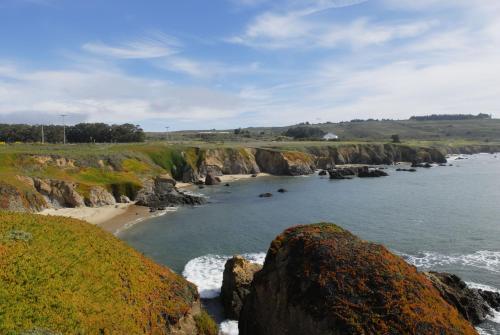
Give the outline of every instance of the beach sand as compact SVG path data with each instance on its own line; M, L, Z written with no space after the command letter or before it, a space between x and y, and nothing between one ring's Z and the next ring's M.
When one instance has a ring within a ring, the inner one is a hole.
M95 225L99 226L105 230L115 234L115 235L137 223L158 215L158 213L150 213L149 208L130 203L128 204L119 204L94 208L92 207L65 208L55 209L46 209L38 213L40 215L63 216L83 220ZM225 175L219 176L222 183L227 183L245 179L250 179L253 175ZM189 187L194 185L191 183L185 183L177 182L176 187L180 189ZM261 173L257 177L268 176L270 174Z
M50 209L46 209L38 213L40 215L63 216L83 220L95 225L97 225L110 232L116 233L125 228L125 227L146 219L150 217L149 209L147 207L137 206L132 203L128 204L121 204L99 207L95 208L89 207Z

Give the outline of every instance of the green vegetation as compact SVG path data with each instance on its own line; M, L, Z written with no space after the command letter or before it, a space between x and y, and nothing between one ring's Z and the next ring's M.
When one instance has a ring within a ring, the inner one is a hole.
M203 310L200 314L195 316L194 318L196 325L197 330L199 335L217 335L218 333L218 328L216 324L212 318L204 311Z
M302 126L298 126L298 127L289 128L283 135L289 137L291 137L295 139L320 139L326 134L321 128L315 127Z
M314 124L302 123L300 127L318 128L325 133L333 133L339 136L339 141L360 141L364 142L381 141L390 141L391 135L399 134L402 139L414 141L458 141L462 140L486 142L500 142L500 119L475 118L468 119L437 120L431 119L421 121L413 120L352 120L355 122L346 122L334 123L330 122ZM299 125L281 127L254 127L241 129L240 133L244 132L246 136L236 135L232 131L222 132L213 132L209 134L202 134L198 131L182 131L169 133L169 139L179 141L201 141L213 143L222 142L232 142L249 143L257 141L287 141L291 138L283 138L282 134L287 132L289 128L294 128ZM166 138L164 133L146 133L149 140L161 140Z
M190 312L192 305L198 298L195 287L168 269L154 263L111 235L96 227L77 220L16 213L0 212L0 334L169 334L169 328ZM195 319L201 334L216 334L213 322L205 312Z
M113 125L109 125L102 123L82 123L72 126L67 126L65 130L67 143L109 143L116 142L120 143L141 142L145 141L145 133L140 127L132 124ZM0 124L0 142L29 142L34 143L38 142L59 143L64 141L64 127L59 125L43 125L9 124Z

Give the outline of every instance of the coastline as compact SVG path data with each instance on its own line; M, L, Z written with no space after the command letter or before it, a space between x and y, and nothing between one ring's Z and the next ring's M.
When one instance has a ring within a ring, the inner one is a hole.
M133 203L95 207L59 208L60 209L51 208L35 213L39 215L68 217L82 220L94 225L96 225L109 232L116 235L125 230L138 223L157 216L167 213L169 210L151 213L148 207L136 205ZM220 176L221 183L235 182L235 181L254 178L250 175L241 175L229 174ZM176 187L180 189L184 189L195 186L193 183L186 183L178 182ZM270 174L264 173L259 173L256 177L270 176Z

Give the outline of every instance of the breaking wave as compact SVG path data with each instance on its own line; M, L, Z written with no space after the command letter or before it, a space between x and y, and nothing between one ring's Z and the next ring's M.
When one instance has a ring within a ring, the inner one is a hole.
M231 256L221 255L206 255L191 260L186 265L183 271L183 276L188 280L195 284L198 288L201 298L206 299L212 299L218 297L220 294L222 284L224 267L227 260L231 258ZM244 254L242 256L252 262L263 264L266 253L254 253L252 254Z
M484 269L496 273L500 273L500 251L492 251L482 250L469 254L462 255L458 254L454 255L445 255L433 252L423 252L417 255L401 254L404 259L411 264L419 268L429 269L440 266L453 265L458 265Z

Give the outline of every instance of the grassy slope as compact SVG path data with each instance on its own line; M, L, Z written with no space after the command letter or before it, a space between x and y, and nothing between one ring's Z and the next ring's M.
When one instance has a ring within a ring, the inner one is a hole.
M13 334L34 329L45 329L66 334L163 334L161 324L174 323L186 313L197 296L195 287L168 269L152 262L111 235L92 225L72 219L0 212L0 334Z
M313 124L312 126L321 128L327 132L332 132L338 135L342 140L373 141L388 140L392 134L399 134L402 139L409 140L453 140L500 141L500 120L496 119L492 120L473 120L451 121L412 121L408 120L398 121L377 121ZM251 132L253 138L269 139L283 134L290 126L284 127L261 127L245 128ZM200 135L195 131L183 131L169 134L170 138L181 139L197 139ZM233 134L220 134L207 137L209 139L222 139L228 140L252 141L242 136L236 136ZM148 136L156 139L164 137L164 133L150 133Z

